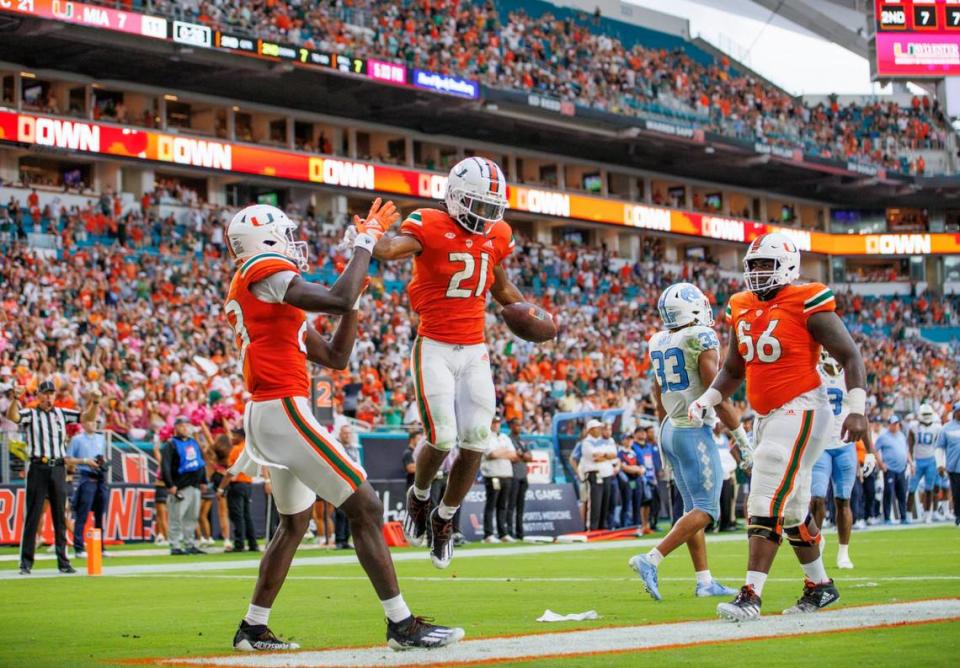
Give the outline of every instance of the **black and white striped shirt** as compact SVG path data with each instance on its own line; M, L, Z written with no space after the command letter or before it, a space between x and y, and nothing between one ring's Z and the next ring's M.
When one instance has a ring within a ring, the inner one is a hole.
M81 413L77 410L55 407L48 411L37 408L21 409L19 426L25 436L28 448L28 457L46 457L50 459L59 459L65 457L67 437L66 425L81 422Z

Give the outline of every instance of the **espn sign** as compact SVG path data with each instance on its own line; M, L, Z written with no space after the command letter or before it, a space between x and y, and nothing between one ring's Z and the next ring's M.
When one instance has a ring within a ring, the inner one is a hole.
M308 174L309 180L318 183L357 189L375 190L375 170L373 165L332 159L316 158L309 158Z
M91 152L100 152L100 128L94 124L48 118L36 118L28 116L19 116L17 120L17 141L32 144L76 151Z
M159 135L157 149L157 159L161 161L196 167L224 170L232 170L232 147L228 144L217 142L165 135Z
M932 253L932 240L929 234L887 234L883 235L866 235L866 253L876 255L924 255Z

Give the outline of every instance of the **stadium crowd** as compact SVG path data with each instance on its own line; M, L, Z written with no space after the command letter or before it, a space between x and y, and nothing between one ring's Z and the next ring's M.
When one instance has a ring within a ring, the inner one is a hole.
M132 3L150 11L270 39L353 56L399 62L416 68L475 79L491 87L540 93L595 109L628 115L664 114L681 117L699 127L743 139L800 148L824 158L851 159L904 173L924 174L925 161L915 150L945 148L949 126L937 102L915 96L909 108L882 102L841 106L836 100L811 106L732 64L725 56L706 63L684 48L660 49L624 42L603 32L599 23L588 16L559 18L548 11L536 16L520 10L503 16L496 3L437 0L429 2L355 0L315 3L286 1L225 3L196 0L148 0Z
M218 207L194 206L179 218L156 216L156 203L172 188L168 183L122 216L114 213L114 199L105 195L84 209L41 210L12 201L0 207L0 241L7 260L0 269L0 325L0 382L16 381L30 390L58 369L61 401L77 402L87 384L98 383L105 396L106 427L133 440L169 437L178 415L214 427L242 410L243 392L227 323L222 316L222 294L234 268L225 254L223 228L230 212ZM646 237L639 261L631 262L604 248L586 248L574 242L545 245L521 238L507 269L515 283L558 318L562 336L540 347L514 338L491 309L488 320L492 360L505 420L520 418L527 433L549 433L552 412L623 407L631 414L652 413L645 340L659 327L655 302L663 287L680 279L695 282L718 307L740 286L740 276L701 259L668 264L658 238ZM915 410L930 383L903 383L917 374L937 380L935 401L945 414L956 400L958 374L955 356L915 337L920 326L960 323L960 304L955 297L880 300L842 293L838 307L864 348L877 409ZM416 422L408 353L415 328L403 289L411 270L409 263L380 265L364 305L360 334L349 370L335 373L340 411L371 426L395 427ZM320 220L304 215L300 233L310 242L313 256L311 276L330 281L347 263L336 236L323 233ZM24 229L55 233L64 260L31 252L20 240ZM315 324L322 332L331 326L331 320L317 317ZM868 336L878 328L886 328L890 337Z

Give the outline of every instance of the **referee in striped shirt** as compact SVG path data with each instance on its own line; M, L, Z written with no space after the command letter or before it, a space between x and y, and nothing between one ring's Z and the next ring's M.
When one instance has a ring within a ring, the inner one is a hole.
M87 405L84 412L54 406L55 385L47 379L38 385L39 402L35 408L20 410L19 399L24 393L22 386L14 389L14 399L7 411L7 418L21 427L26 437L28 456L26 487L26 509L20 549L20 575L30 574L34 561L36 535L43 513L44 501L49 498L53 522L59 572L75 573L67 557L65 526L66 482L65 457L67 436L66 425L97 419L101 394L95 390L87 396ZM71 464L82 463L71 460Z

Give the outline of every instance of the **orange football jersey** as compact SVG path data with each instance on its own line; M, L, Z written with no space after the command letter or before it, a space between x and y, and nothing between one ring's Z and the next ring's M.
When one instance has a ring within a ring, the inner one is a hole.
M296 264L285 256L274 253L264 253L248 258L233 276L224 310L237 338L237 344L241 352L245 385L255 402L297 396L309 397L309 380L307 370L306 345L307 322L305 313L300 309L284 303L267 303L257 298L250 290L251 285L281 271L300 272Z
M821 380L817 368L821 348L806 327L808 316L818 312L835 310L835 299L831 290L820 282L801 285L789 285L782 288L772 300L762 301L753 292L745 291L733 295L728 304L726 316L738 341L738 348L746 363L746 388L748 401L758 413L765 415L803 394L820 386Z
M487 294L494 281L493 269L514 249L511 227L503 220L490 224L483 235L468 232L444 211L433 209L417 209L402 222L400 232L418 239L423 250L413 261L413 278L407 286L412 308L420 315L419 335L438 341L461 345L470 345L484 342L484 316Z

